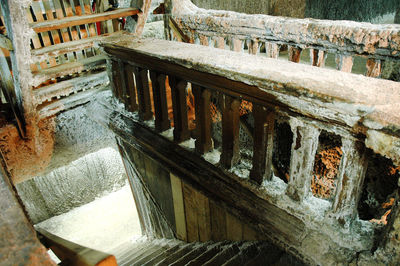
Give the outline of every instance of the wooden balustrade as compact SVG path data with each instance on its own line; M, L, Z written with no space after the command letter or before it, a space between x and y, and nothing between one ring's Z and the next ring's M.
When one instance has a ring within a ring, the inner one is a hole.
M122 39L110 39L101 45L110 58L114 95L122 102L130 106L127 110L138 111L141 120L153 120L152 101L154 106L155 132L161 132L170 128L167 99L172 98L173 120L173 139L177 144L195 137L195 153L202 155L214 150L213 131L213 123L220 123L222 143L219 148L221 168L232 172L241 162L240 131L240 108L242 100L248 101L252 106L250 114L255 122L250 130L253 143L253 153L248 179L257 184L272 182L273 177L272 164L273 151L280 147L274 147L274 125L278 117L285 117L289 123L293 136L286 194L296 202L300 202L311 196L311 180L313 176L315 157L319 143L320 132L324 130L341 136L343 154L338 172L337 189L332 201L332 214L341 219L346 216L354 217L357 212L357 203L360 197L366 166L364 136L360 136L360 132L376 131L380 127L380 134L388 134L393 138L399 138L398 131L399 112L387 111L398 108L400 83L357 76L346 73L323 69L267 58L262 58L203 46L160 40L136 41L127 35ZM219 95L219 100L215 107L222 113L222 121L211 120L211 95ZM195 116L188 116L188 88L193 89ZM315 49L315 64L322 64L325 56L324 52ZM131 105L135 94L132 72L136 81L137 100L138 108ZM385 96L384 100L372 95L377 90ZM346 82L335 87L335 80L345 80ZM211 66L205 58L213 58L215 65ZM293 52L293 60L301 50L296 48ZM195 128L192 133L188 122L194 122ZM125 89L121 89L122 79L126 80ZM235 63L247 61L239 68ZM369 97L358 98L361 93ZM169 47L167 52L159 47ZM276 46L270 45L271 50L276 50ZM154 97L149 97L151 88ZM397 154L392 154L392 159L396 159ZM169 85L171 94L166 93ZM190 55L189 63L186 55ZM125 72L120 68L125 66ZM242 45L237 41L236 46Z
M185 42L192 42L199 36L203 39L210 38L219 41L214 47L224 48L223 43L233 40L230 50L244 52L244 47L239 44L247 41L248 53L257 54L261 46L265 45L265 53L268 57L277 58L280 52L279 45L288 45L289 61L299 63L302 50L309 49L311 65L324 68L324 60L329 52L336 56L336 68L341 71L351 72L355 55L367 58L365 76L380 77L381 73L381 60L400 60L399 34L400 30L400 25L376 25L365 23L308 19L286 18L255 14L246 14L213 10L199 9L187 0L172 0L172 6L179 6L179 8L173 8L170 18L174 26L168 30L174 31L178 30L180 34L186 36ZM202 45L209 45L201 41ZM186 10L191 10L190 14Z

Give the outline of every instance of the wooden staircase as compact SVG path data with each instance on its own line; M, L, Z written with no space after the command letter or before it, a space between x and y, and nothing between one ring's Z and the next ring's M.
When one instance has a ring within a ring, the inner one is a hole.
M118 265L122 266L127 265L172 265L176 266L181 265L257 265L304 265L303 263L267 242L263 241L244 241L238 242L230 241L214 242L210 241L201 243L197 242L189 243L174 239L150 239L142 238L135 241L130 241L122 244L108 253L115 255Z

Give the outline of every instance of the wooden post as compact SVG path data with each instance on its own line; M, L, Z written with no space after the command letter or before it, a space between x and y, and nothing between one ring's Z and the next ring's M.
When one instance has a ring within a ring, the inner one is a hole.
M239 112L240 102L239 100L227 95L223 95L222 118L222 151L220 159L220 163L224 168L228 169L235 165L239 161L240 157L239 152L239 120L240 116Z
M348 72L350 73L352 71L353 63L353 57L350 55L345 55L337 54L336 57L336 68L341 71Z
M268 110L264 107L253 103L254 126L253 145L253 164L252 169L250 173L250 179L254 181L258 184L262 183L264 179L271 180L272 178L272 162L273 140L274 133L275 113L274 111Z
M153 71L150 71L150 77L152 82L153 98L154 103L155 123L155 130L159 132L165 131L170 128L170 122L168 118L168 111L166 91L165 83L166 81L166 75L157 73Z
M323 67L325 66L325 62L327 55L327 54L325 51L316 49L310 49L310 57L312 66Z
M181 142L186 140L190 138L190 132L188 128L187 100L187 90L186 92L187 82L185 81L179 80L173 76L169 76L169 80L171 89L172 102L173 106L174 128L173 135L174 133L174 141Z
M196 129L196 136L195 149L197 153L203 154L213 149L213 144L211 134L211 129L212 125L211 120L211 115L210 102L211 92L203 87L193 84L192 88L195 99L195 107Z
M115 60L111 60L112 81L112 84L115 97L120 101L123 102L123 96L121 79L121 75L119 67L120 67L119 62Z
M339 219L344 219L344 217L354 218L357 214L357 208L359 200L361 196L367 165L366 150L364 144L355 140L344 138L342 140L342 149L343 153L338 175L338 181L335 198L333 203L332 210L333 214Z
M209 41L208 36L200 34L199 33L199 38L200 44L205 46L209 46Z
M289 61L290 61L298 63L300 62L300 58L302 50L302 49L297 47L291 46L288 47Z
M280 48L278 44L269 42L265 42L267 57L272 58L273 58L277 59L279 56L279 50Z
M233 38L232 38L231 42L231 46L230 48L232 51L241 52L243 51L243 41L239 39Z
M151 119L153 115L151 109L151 104L149 86L148 78L147 73L149 72L145 69L143 69L136 67L133 68L134 71L136 83L136 87L139 109L139 119L144 121L149 120Z
M372 58L367 60L366 67L367 71L366 72L366 76L371 77L377 78L378 77L381 75L381 69L382 65L381 60L377 59L372 59Z
M125 64L125 81L126 89L127 93L128 111L133 112L137 111L138 109L138 105L136 99L136 95L134 75L134 71L132 66L128 64Z
M256 40L250 40L248 44L249 48L249 53L252 54L257 55L259 50L259 42Z
M293 140L291 152L290 167L289 174L290 178L286 193L295 200L301 201L308 196L311 191L311 180L314 166L315 156L318 146L318 141L320 130L309 124L307 124L293 117L290 120L290 124L293 134Z
M125 81L125 68L124 63L120 60L118 60L118 66L117 64L118 70L118 75L117 77L119 81L121 87L120 90L120 94L121 92L120 98L125 107L126 110L130 109L129 108L129 99L127 91L127 85Z

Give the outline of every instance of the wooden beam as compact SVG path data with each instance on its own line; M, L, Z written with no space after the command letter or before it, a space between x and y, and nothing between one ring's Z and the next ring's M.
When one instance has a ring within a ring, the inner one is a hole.
M102 13L99 13L79 16L67 17L61 19L51 20L39 22L30 23L31 28L37 33L45 32L53 30L56 30L68 27L76 26L85 24L105 21L114 19L122 17L126 17L136 15L141 12L135 8L122 8L124 9L119 9Z
M36 228L36 230L43 239L45 245L53 251L60 260L69 265L87 265L110 266L117 266L117 262L115 256L77 244L57 236L41 228Z

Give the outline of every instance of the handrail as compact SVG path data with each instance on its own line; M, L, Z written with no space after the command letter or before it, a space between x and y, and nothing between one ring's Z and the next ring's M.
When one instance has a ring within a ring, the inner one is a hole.
M116 259L114 255L109 254L96 250L85 247L62 238L55 235L41 228L37 227L36 226L36 230L41 240L46 247L52 250L61 261L67 265L85 265L90 266L94 265L103 266L107 266L118 265Z
M232 50L243 51L244 43L248 46L248 51L255 54L260 52L260 47L263 46L267 56L276 58L279 54L280 45L287 45L289 49L289 61L299 62L300 54L304 49L310 49L311 64L315 66L323 66L328 52L336 55L337 70L351 72L353 64L353 56L362 56L367 58L366 69L366 76L378 77L381 73L382 60L390 59L397 61L400 57L400 25L389 24L381 25L348 21L335 21L311 19L301 19L261 15L251 15L234 12L202 9L197 7L187 0L172 0L172 6L171 19L183 34L190 37L190 42L208 45L215 41L215 47L222 48L228 47Z
M102 13L93 14L76 16L71 17L67 17L60 19L49 20L38 22L30 23L30 27L37 33L39 33L54 30L91 23L100 22L117 18L131 16L136 15L141 11L136 8L125 8L123 9L119 9Z
M400 165L398 154L400 143L400 83L384 80L380 80L347 73L262 57L257 57L225 50L217 50L209 47L161 40L135 40L133 36L125 35L117 39L110 37L100 44L109 57L109 73L114 94L126 107L129 111L138 111L140 121L153 120L152 106L154 106L154 130L159 133L171 128L168 116L166 86L171 88L174 127L173 140L178 143L188 140L192 135L196 140L194 150L199 154L205 154L213 149L211 116L210 111L212 94L218 93L222 118L222 141L219 165L226 170L233 171L240 161L239 132L239 108L243 99L251 103L254 120L254 129L252 135L254 150L249 178L257 184L272 180L271 164L274 147L274 125L279 116L288 120L293 136L293 144L290 151L289 179L286 194L294 200L301 202L309 196L316 150L319 144L319 136L322 130L338 135L341 139L342 163L338 170L338 183L331 210L336 217L355 217L362 183L365 175L366 145L376 152L392 159L395 164ZM196 122L188 119L187 91L189 81L194 95ZM195 123L195 129L193 133L189 129L189 122Z

